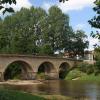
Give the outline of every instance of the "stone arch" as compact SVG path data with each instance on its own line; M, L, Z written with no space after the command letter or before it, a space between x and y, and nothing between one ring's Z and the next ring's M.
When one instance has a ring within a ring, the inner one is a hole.
M47 61L46 61L42 63L41 63L38 68L37 73L44 73L47 77L49 79L53 79L57 77L57 75L56 77L57 73L56 69L52 63Z
M60 79L64 79L65 78L67 74L69 69L70 69L70 66L68 62L62 62L59 67L59 77Z
M4 80L8 80L9 78L7 75L8 71L10 71L10 66L12 66L12 67L11 71L15 70L14 67L15 69L15 65L17 70L17 65L18 67L19 73L20 75L20 79L31 79L32 77L33 70L30 64L25 61L21 60L16 60L11 62L6 66L6 69L4 71ZM11 73L10 72L10 74L11 74Z

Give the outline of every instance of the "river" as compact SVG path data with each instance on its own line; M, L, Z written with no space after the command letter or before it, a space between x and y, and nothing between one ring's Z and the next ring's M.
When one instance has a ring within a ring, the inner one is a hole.
M31 93L45 94L49 94L62 95L71 97L76 98L78 99L76 100L86 100L83 98L89 98L89 100L100 100L100 82L95 82L79 81L73 81L57 80L47 80L42 84L26 85L15 86L13 85L0 85L1 88L11 89L23 91Z

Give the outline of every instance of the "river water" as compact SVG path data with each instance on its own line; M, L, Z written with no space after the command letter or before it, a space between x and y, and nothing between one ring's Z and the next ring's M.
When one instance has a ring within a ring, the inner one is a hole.
M77 100L100 100L100 82L94 82L78 81L73 81L57 80L47 80L42 84L26 85L19 86L9 85L0 85L1 88L11 89L23 91L31 93L45 94L49 94L62 95L72 97L76 99L77 97ZM84 98L89 98L87 99Z

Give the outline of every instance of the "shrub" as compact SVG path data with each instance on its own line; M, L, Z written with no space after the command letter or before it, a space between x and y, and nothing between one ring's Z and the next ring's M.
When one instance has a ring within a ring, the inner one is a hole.
M87 69L87 63L82 63L78 65L78 69L81 71L86 73Z
M94 65L86 63L82 62L84 63L81 63L78 67L79 70L83 72L88 74L92 74L94 71Z
M99 60L97 61L96 61L94 69L95 75L98 75L100 72L100 60Z
M92 64L88 64L86 70L87 75L88 74L92 74L94 71L94 65Z

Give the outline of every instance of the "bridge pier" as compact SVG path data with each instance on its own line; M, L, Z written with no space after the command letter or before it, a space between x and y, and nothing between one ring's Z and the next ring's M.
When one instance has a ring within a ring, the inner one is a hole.
M4 73L2 72L0 72L0 80L1 82L4 81Z
M23 80L32 80L36 79L36 72L29 72L25 73L21 73L23 74L21 75Z
M45 73L45 74L47 77L47 79L59 79L59 75L58 72L53 72L49 73Z

